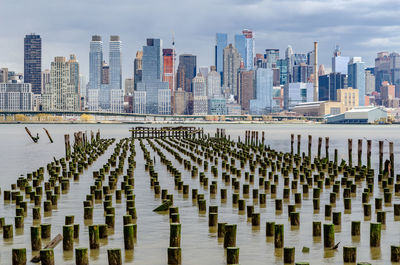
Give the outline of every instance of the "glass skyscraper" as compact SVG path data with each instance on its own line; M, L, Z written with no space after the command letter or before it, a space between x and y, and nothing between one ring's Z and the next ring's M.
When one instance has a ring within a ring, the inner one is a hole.
M110 77L110 81L111 89L122 89L121 58L121 44L120 37L118 36L112 36L110 37L109 50L109 55Z
M358 89L359 91L359 105L364 107L365 103L365 63L363 62L362 61L361 57L353 57L350 61L348 65L348 87L352 87L354 89Z
M103 44L101 37L102 36L95 35L93 36L92 37L92 41L90 42L89 63L89 89L100 89L101 82L102 80L102 70L103 58L103 54L102 50Z
M274 106L273 95L273 70L269 68L258 68L255 72L255 92L256 98L251 100L250 101L250 114L264 114L272 112Z
M216 36L215 55L215 65L218 73L222 74L221 75L222 77L223 67L223 51L226 46L227 48L228 42L228 37L226 33L217 33Z
M235 47L238 51L244 63L246 62L246 39L244 35L237 34L234 38L234 45Z
M196 75L197 71L196 62L196 56L191 54L183 54L179 56L179 68L183 68L184 75L184 79L178 79L178 86L182 88L187 92L192 92L192 80ZM181 80L184 81L184 84L181 84Z
M32 84L32 92L35 94L41 94L41 73L42 75L41 68L41 39L40 35L37 35L33 33L25 36L24 41L24 82Z
M142 81L137 84L137 91L135 91L135 106L137 105L136 98L142 102L145 102L146 106L146 113L151 114L170 114L170 96L169 83L162 81L163 64L162 51L162 43L160 39L147 39L147 45L143 46L142 67Z

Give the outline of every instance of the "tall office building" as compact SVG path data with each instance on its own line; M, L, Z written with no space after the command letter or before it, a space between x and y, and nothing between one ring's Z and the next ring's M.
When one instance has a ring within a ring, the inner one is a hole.
M255 99L250 100L250 114L263 114L270 113L274 110L273 93L273 70L268 68L259 68L255 70Z
M26 35L24 39L24 82L32 84L32 92L35 94L41 94L41 70L42 48L42 43L40 35L37 35L33 33L29 35Z
M361 57L353 57L350 61L348 65L348 87L359 90L359 106L364 106L365 104L365 63L363 62L362 61Z
M319 101L337 101L337 90L339 89L343 89L348 87L348 79L346 74L336 73L333 73L335 72L325 75L319 76Z
M116 35L112 35L111 37L110 35L109 50L109 54L110 76L110 80L109 85L110 83L111 89L122 89L122 73L121 52L121 44L120 37Z
M171 93L168 82L163 82L162 79L163 66L162 51L162 43L160 39L152 39L147 39L147 45L143 46L142 67L142 81L137 84L137 91L135 91L134 99L135 101L135 112L137 104L136 100L146 103L146 113L153 114L171 114ZM139 93L135 92L139 91Z
M384 81L390 81L390 60L389 53L387 52L380 52L378 53L377 54L377 58L375 58L375 67L374 71L376 84L375 85L375 90L380 93L380 90L381 86Z
M183 68L184 70L184 78L179 78L178 81L178 87L182 87L185 91L190 92L192 91L191 84L192 84L192 80L196 75L197 71L196 62L196 57L195 55L187 54L183 54L179 56L179 64L178 68ZM183 84L182 85L181 80L185 80Z
M277 67L277 62L279 59L279 49L266 49L265 51L264 58L266 61L268 69L269 68L273 68Z
M253 31L248 29L244 29L242 32L245 37L246 45L246 54L244 62L244 65L247 70L249 70L253 69L254 65L255 49L255 43L254 38Z
M240 71L238 76L239 78L238 82L239 84L239 98L238 102L239 102L243 111L248 113L250 109L250 100L254 99L254 87L253 83L254 79L254 70L249 70L251 71L242 70L244 71Z
M237 98L238 93L237 84L237 79L238 71L240 67L240 55L237 49L231 44L229 44L224 50L224 65L223 80L223 84L224 90L230 91L229 92L229 94L234 96Z
M103 43L101 37L102 36L94 35L90 43L89 62L89 89L100 89L100 85L102 82L102 78L103 56Z
M350 58L341 56L341 52L339 46L337 45L334 51L334 53L332 59L332 72L335 73L348 74L348 65Z
M287 66L288 78L288 82L292 82L293 64L293 55L294 55L292 47L289 44L287 48L285 51L285 58L287 61Z
M134 79L132 78L126 78L125 81L125 95L132 95L134 91Z
M224 49L228 44L228 35L225 33L217 33L216 36L215 55L215 64L218 74L219 72L221 76L221 80L222 80L223 68L223 53Z
M42 82L41 88L41 92L44 93L45 93L46 89L50 84L50 71L49 69L45 69L42 73L41 83Z
M208 102L206 85L206 81L202 74L198 73L196 77L192 79L193 95L193 114L196 115L207 115L208 111Z
M284 85L289 82L288 64L288 61L290 60L284 59L278 59L276 65L276 66L279 70L279 73L280 85Z
M173 49L163 49L163 76L162 81L170 83L169 84L169 88L172 94L174 90L174 53Z
M222 97L221 82L221 78L220 74L216 72L216 68L215 66L211 66L210 68L210 72L208 73L207 80L207 94L208 98L221 97Z
M77 89L76 84L79 83L79 66L74 55L71 55L71 59L67 62L65 57L55 57L53 62L51 64L51 75L50 73L51 84L45 94L43 94L43 110L50 111L78 111L80 108L80 102L79 100L80 96L77 90L79 90L79 84Z
M314 88L313 83L287 83L284 87L284 109L289 110L293 109L295 106L301 103L309 102L313 102L314 91L313 90Z
M142 61L143 51L137 51L136 56L136 57L134 60L134 88L136 91L137 87L137 83L141 82L142 80Z
M373 72L373 69L369 68L368 67L365 71L365 94L367 95L371 95L371 93L375 91L375 76Z
M255 49L255 44L252 30L244 29L241 34L236 34L234 38L234 41L235 39L234 45L241 57L244 64L244 68L248 70L249 70L253 69L254 65Z
M390 59L390 79L392 84L395 85L395 94L396 98L400 98L400 54L395 52L394 52L389 55Z

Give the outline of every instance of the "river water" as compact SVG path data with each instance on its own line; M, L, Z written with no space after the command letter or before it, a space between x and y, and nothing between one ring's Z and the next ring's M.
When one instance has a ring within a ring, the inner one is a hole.
M342 242L337 251L324 251L323 242L312 238L312 221L318 220L327 223L332 222L324 218L324 205L329 203L329 191L325 190L321 195L321 212L314 214L312 204L312 194L304 198L300 210L300 229L292 230L287 214L287 202L281 215L275 215L274 201L268 193L266 207L262 208L255 204L255 211L261 213L261 227L255 230L244 214L239 216L237 208L232 208L231 197L231 189L228 189L228 203L220 203L219 194L214 199L209 196L208 191L201 188L198 179L192 179L189 174L182 174L185 183L205 194L207 205L219 205L219 220L237 225L237 245L240 249L240 264L248 265L257 264L283 264L281 253L275 252L273 241L265 237L265 222L269 221L284 224L285 236L285 246L296 246L296 261L307 261L311 264L343 264L342 246L357 246L357 262L368 261L374 264L390 264L390 245L400 245L400 221L394 221L393 204L400 202L400 197L393 195L391 206L383 206L386 213L386 226L382 233L382 246L373 250L369 246L369 222L376 222L373 199L369 200L373 208L371 221L364 221L361 196L365 183L357 184L358 195L352 198L352 214L344 214L342 194L331 211L342 211L342 225L340 231L335 234L336 242ZM102 137L119 139L130 136L129 129L133 126L128 124L58 125L27 125L33 134L40 133L40 139L38 144L33 143L27 136L23 125L19 124L11 125L0 125L0 185L2 192L0 202L0 217L6 217L6 224L14 224L15 204L3 202L3 191L8 190L21 174L31 172L57 158L64 156L64 134L80 131L100 130ZM121 248L124 264L166 264L169 241L169 220L167 215L161 215L151 211L161 202L150 190L150 181L148 173L144 171L143 154L137 141L136 143L135 191L137 215L138 237L134 251L123 251L122 217L125 213L125 199L119 204L113 201L116 213L114 233L105 241L102 240L100 250L90 252L90 264L107 264L107 248ZM353 138L353 161L356 161L357 139L372 139L372 167L377 168L378 140L386 140L394 142L395 160L399 162L400 126L362 126L303 124L225 124L221 125L197 125L204 128L205 133L215 133L216 128L225 128L234 140L239 136L244 139L245 130L265 131L266 143L277 150L290 151L290 133L302 135L302 151L307 152L307 135L313 135L313 154L316 154L318 137L330 136L330 151L332 160L335 147L339 150L339 158L347 159L347 138ZM215 231L208 230L208 215L200 215L197 208L190 199L184 198L174 187L173 178L167 176L166 167L157 159L155 169L158 173L161 185L174 194L174 204L179 207L182 230L182 264L226 264L226 256L222 242L217 237ZM65 215L75 215L75 223L80 223L80 238L75 242L74 247L88 247L88 229L83 220L83 202L89 191L89 187L93 184L92 171L97 170L107 161L112 152L114 145L81 175L79 183L71 181L70 191L59 198L57 209L53 210L50 216L45 216L42 211L42 223L50 223L52 227L52 237L62 232ZM0 264L11 264L11 249L26 247L28 260L32 257L30 242L30 227L32 223L32 206L30 202L23 232L14 229L14 239L5 241L0 235ZM74 252L64 252L61 244L54 249L56 264L75 264ZM103 224L104 220L102 204L95 204L93 224ZM351 221L361 221L361 237L357 239L350 237ZM47 128L55 141L51 145L43 130L43 126ZM374 197L383 197L383 190L374 188ZM281 198L283 187L278 187L277 198ZM219 190L225 185L219 176L218 181ZM388 143L385 141L385 160L388 156ZM400 170L400 162L395 163L395 174ZM309 253L302 253L303 246L311 248ZM366 159L366 141L364 141L364 164ZM168 152L167 159L177 162ZM252 205L252 199L247 199L246 205ZM151 156L155 155L147 143ZM289 203L294 203L293 193ZM176 164L183 173L183 166ZM256 181L252 188L259 188ZM209 170L210 179L214 180Z

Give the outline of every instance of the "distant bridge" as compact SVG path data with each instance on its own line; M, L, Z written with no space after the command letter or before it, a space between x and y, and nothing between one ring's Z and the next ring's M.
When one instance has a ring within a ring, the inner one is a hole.
M283 116L275 114L265 115L187 115L173 115L151 114L125 113L100 112L88 111L0 111L0 115L3 119L12 121L16 119L16 115L20 114L30 118L42 114L55 117L60 117L67 120L79 119L83 114L90 115L94 118L94 121L109 121L130 122L163 121L213 121L217 120L234 121L260 121L266 118L269 120L276 120L280 121L285 120L307 120L312 121L321 122L325 119L322 117L308 116L309 117L289 116Z

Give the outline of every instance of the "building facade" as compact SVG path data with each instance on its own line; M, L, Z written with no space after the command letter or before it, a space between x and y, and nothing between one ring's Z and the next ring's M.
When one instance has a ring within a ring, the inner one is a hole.
M76 79L78 79L78 85L79 83L79 64L77 70L72 70L77 63L75 55L71 55L71 59L67 62L65 57L55 57L53 62L51 64L51 75L50 73L51 84L46 92L42 97L43 110L48 111L80 111L80 96L77 90L76 85Z
M24 82L32 84L32 92L35 94L41 94L41 86L42 84L41 79L41 75L42 71L41 70L42 48L42 41L40 36L33 33L25 36L24 41Z
M239 72L239 81L238 79L240 93L239 94L239 102L241 106L243 111L248 113L250 109L250 100L254 99L254 82L253 84L254 76L254 70L253 70L248 71L244 70Z
M240 55L237 49L231 44L229 44L224 50L224 61L223 84L224 90L228 90L230 95L234 95L237 99L238 92L237 85L237 79L238 71L240 67Z
M27 83L11 82L9 83L0 83L0 111L33 111L33 94L31 90L31 84Z
M191 54L183 54L179 56L179 64L178 68L183 69L183 71L181 69L180 74L181 76L182 77L178 78L178 82L177 86L182 88L186 91L188 92L192 92L192 86L191 88L192 80L196 75L197 71L196 60L196 56Z
M217 33L216 35L215 54L215 62L216 70L221 76L222 78L223 70L223 52L225 47L227 47L228 43L228 35L225 33Z
M121 44L120 37L116 35L112 35L111 37L110 35L109 49L110 81L109 83L111 87L111 89L118 89L122 90L122 72L121 51Z
M206 81L202 74L200 73L192 80L193 94L193 114L196 115L206 115L208 112L208 101L207 94Z
M313 102L313 83L289 83L284 86L284 109L289 110L293 109L296 105L301 104L299 103Z
M358 101L360 106L364 106L365 104L365 83L366 85L365 76L365 63L363 62L362 61L361 57L353 57L350 61L348 65L348 86L353 88L354 89L358 89L358 95L359 97Z
M250 100L250 114L264 114L273 112L274 108L273 99L273 73L272 69L266 68L259 68L255 70L255 99Z

